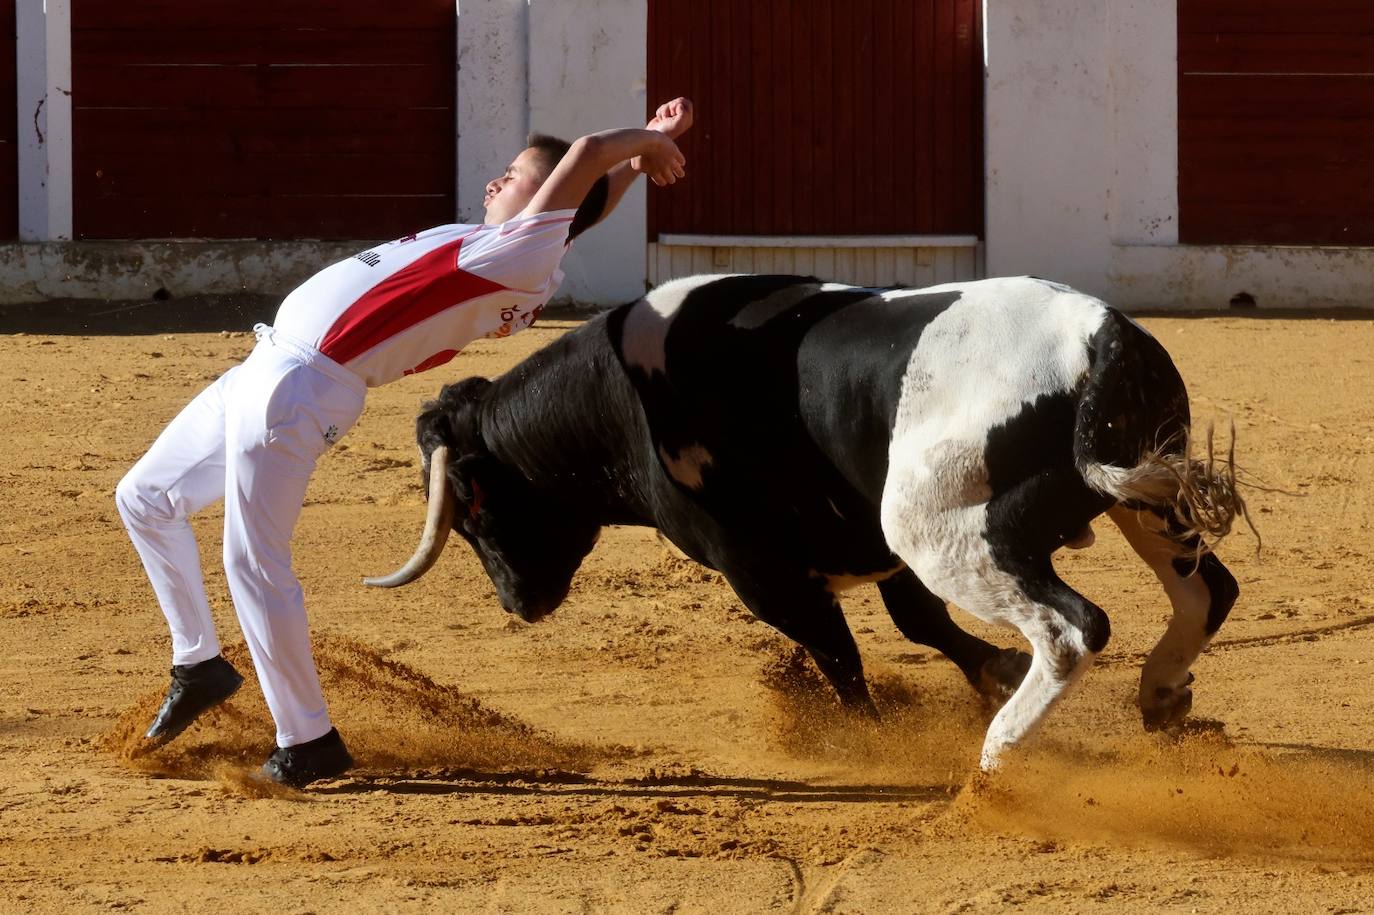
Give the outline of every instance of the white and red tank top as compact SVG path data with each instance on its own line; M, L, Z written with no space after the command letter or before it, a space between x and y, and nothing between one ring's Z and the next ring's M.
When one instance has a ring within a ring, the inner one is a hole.
M374 387L444 364L473 339L508 336L532 323L564 277L559 266L568 246L568 229L576 211L569 209L519 217L499 225L444 225L380 245L325 268L290 293L278 308L274 328L312 346Z

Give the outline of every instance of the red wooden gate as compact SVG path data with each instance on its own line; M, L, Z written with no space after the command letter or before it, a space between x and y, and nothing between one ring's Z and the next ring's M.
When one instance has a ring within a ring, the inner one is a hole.
M698 102L697 126L682 142L690 180L667 194L650 194L650 241L662 233L761 235L911 234L981 234L983 222L983 76L981 0L649 0L648 95L651 104L682 94Z
M453 0L395 0L380 6L367 0L74 0L72 7L74 222L78 238L384 238L455 218L455 5Z
M1179 0L1179 180L1180 240L1194 243L1374 245L1374 4L1353 0Z
M17 86L16 69L16 41L15 0L0 0L0 239L15 239L18 234L17 114L16 103Z

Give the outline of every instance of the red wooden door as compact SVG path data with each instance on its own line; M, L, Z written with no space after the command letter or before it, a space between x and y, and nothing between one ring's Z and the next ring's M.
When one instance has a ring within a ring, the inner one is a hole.
M0 0L0 239L15 239L18 234L17 114L16 105L17 82L16 73L15 0Z
M981 0L649 0L648 95L651 105L677 95L688 95L698 103L696 126L682 141L690 180L666 194L650 194L650 239L664 233L771 235L901 234L981 234L983 223L983 76Z
M361 0L74 0L72 12L74 223L78 238L385 238L454 219L455 208L455 5L452 0L398 0L381 6Z
M1179 182L1180 238L1184 243L1374 245L1374 4L1351 0L1182 0L1179 4Z

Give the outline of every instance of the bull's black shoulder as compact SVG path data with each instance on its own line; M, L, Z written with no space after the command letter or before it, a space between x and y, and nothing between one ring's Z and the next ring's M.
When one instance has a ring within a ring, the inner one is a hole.
M731 276L700 283L688 289L663 287L659 298L631 308L654 308L653 316L643 312L633 330L661 335L661 351L645 348L643 339L624 347L623 330L635 319L627 308L612 316L609 331L640 398L658 455L666 461L667 473L712 513L737 527L757 526L782 535L778 549L808 552L846 572L890 566L891 560L877 520L890 437L905 370L924 327L960 296L955 291L884 298L885 290L823 284L811 277Z

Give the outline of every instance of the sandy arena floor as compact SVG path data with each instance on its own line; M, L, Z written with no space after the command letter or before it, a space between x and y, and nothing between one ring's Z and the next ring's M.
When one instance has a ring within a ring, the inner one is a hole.
M251 349L247 332L56 336L37 331L0 336L0 481L0 911L282 911L966 912L1013 906L1045 910L1356 912L1374 908L1374 319L1148 318L1187 378L1199 420L1235 418L1241 463L1270 489L1248 496L1265 548L1244 530L1220 550L1244 589L1230 621L1197 667L1195 715L1213 725L1179 744L1143 736L1132 700L1140 662L1166 621L1164 594L1109 523L1097 524L1098 546L1061 557L1065 576L1112 615L1113 638L1101 660L1025 754L989 785L969 788L986 714L947 661L900 638L872 589L851 592L845 606L887 715L876 729L846 721L789 661L790 644L750 618L717 575L666 556L647 529L608 530L559 613L532 627L503 614L474 556L456 541L429 577L398 592L362 588L360 575L390 570L413 550L423 511L411 425L419 403L447 380L499 372L572 325L552 321L505 342L476 344L447 367L373 393L363 419L317 470L295 541L331 710L361 765L352 776L308 791L265 794L244 777L271 750L272 730L255 684L158 755L131 758L126 742L145 726L167 681L168 634L112 503L114 484L186 400ZM196 521L224 642L242 646L218 562L220 514L214 509Z

